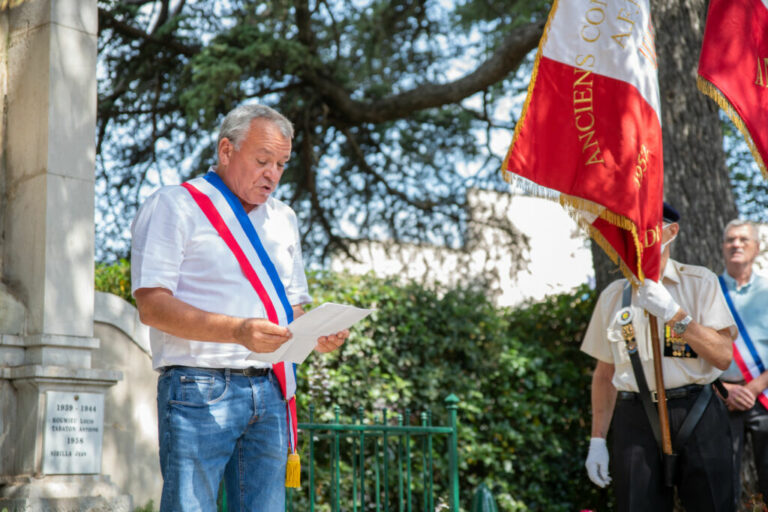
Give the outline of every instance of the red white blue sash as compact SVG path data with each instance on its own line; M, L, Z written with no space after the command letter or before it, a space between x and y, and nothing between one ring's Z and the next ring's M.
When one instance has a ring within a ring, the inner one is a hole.
M293 310L288 298L283 284L272 261L240 201L215 172L209 171L206 175L182 184L191 195L204 214L232 252L243 272L264 306L268 320L279 325L288 325L293 319ZM287 417L290 435L290 451L296 452L297 425L295 397L296 387L295 364L279 362L273 365L273 370L287 403Z
M749 382L764 372L765 372L765 366L760 357L753 342L752 341L744 324L734 305L725 281L722 276L718 276L719 282L727 303L737 325L739 334L737 339L734 342L733 359L744 377L746 382ZM768 388L760 394L758 398L763 405L768 409Z

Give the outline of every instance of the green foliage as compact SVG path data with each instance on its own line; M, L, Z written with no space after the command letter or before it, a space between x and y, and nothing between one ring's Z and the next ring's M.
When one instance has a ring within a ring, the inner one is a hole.
M528 84L510 76L525 54L535 47L535 37L529 34L510 46L500 42L546 16L547 6L543 1L464 0L453 5L439 0L331 0L322 2L198 0L184 2L99 0L99 51L97 170L97 258L108 261L127 254L126 232L139 201L160 184L183 181L215 164L216 132L224 114L240 103L257 102L275 107L295 124L294 154L277 191L298 213L308 259L319 260L346 241L344 237L439 241L456 246L465 216L463 198L469 186L508 189L499 174L503 150L491 149L491 140L510 140L512 126L507 100L524 92ZM457 83L461 77L478 70L472 79ZM508 68L510 75L491 71Z
M113 264L97 263L95 269L95 290L114 294L129 302L135 306L135 301L131 293L130 264L126 259L122 259Z
M144 506L135 507L133 512L156 512L157 509L154 504L153 500L149 500Z
M512 26L519 26L534 19L539 19L547 14L552 4L551 0L457 0L456 17L468 26L481 20L493 26L501 25Z
M339 352L324 356L314 356L300 368L300 421L306 421L309 402L316 407L316 422L331 421L336 404L349 422L361 406L369 416L385 406L391 411L390 418L410 408L414 424L426 406L432 409L435 424L450 423L442 401L450 392L459 396L459 441L462 500L469 501L471 490L483 482L490 485L502 510L570 511L575 509L604 507L611 497L588 483L583 467L589 435L589 388L593 361L577 349L593 306L594 293L585 287L572 294L548 298L546 302L515 310L495 309L479 290L460 288L440 292L412 284L403 286L382 278L317 274L311 282L316 303L332 301L377 308L374 314L362 322ZM447 461L443 460L436 472L445 474Z

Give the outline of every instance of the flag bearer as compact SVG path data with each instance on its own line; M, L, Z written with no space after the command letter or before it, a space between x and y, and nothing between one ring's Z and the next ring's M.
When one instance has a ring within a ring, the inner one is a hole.
M734 511L734 496L730 431L727 411L722 401L713 397L712 384L731 363L732 343L738 331L714 274L703 267L683 264L670 259L670 245L679 232L679 214L665 202L662 237L661 278L659 283L649 280L635 291L623 280L612 283L600 294L581 349L598 360L592 382L592 435L586 466L589 478L601 488L613 482L618 510L624 512L673 511L674 486L687 511ZM674 456L661 457L649 320L646 311L658 318L663 356L662 364ZM610 428L611 444L609 451L606 441Z

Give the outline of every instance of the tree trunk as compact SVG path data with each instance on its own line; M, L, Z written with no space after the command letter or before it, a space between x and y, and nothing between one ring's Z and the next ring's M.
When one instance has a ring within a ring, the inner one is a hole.
M722 230L726 223L738 215L736 208L723 148L721 124L717 105L698 90L696 84L698 62L705 24L708 2L704 0L651 0L652 13L656 29L656 47L658 58L661 99L664 158L665 200L677 208L681 215L681 232L672 247L672 256L681 262L702 265L718 273L723 269L721 250ZM752 455L746 446L744 456L751 459ZM746 474L747 481L755 481ZM675 510L684 510L678 505Z
M593 267L595 272L595 286L597 291L600 292L613 281L624 278L618 266L613 262L609 258L599 245L592 241L591 244L591 251L593 263Z
M672 249L673 258L683 262L705 266L718 273L723 269L721 250L722 230L726 223L737 216L737 212L722 144L722 134L717 105L697 89L696 82L698 61L705 24L707 0L652 0L652 13L657 35L656 46L658 56L661 99L664 158L665 200L677 208L681 215L681 231Z

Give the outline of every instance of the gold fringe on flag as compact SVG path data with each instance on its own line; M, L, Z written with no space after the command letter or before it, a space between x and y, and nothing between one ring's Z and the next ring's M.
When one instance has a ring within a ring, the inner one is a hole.
M697 85L700 91L714 100L730 119L736 127L742 134L756 162L764 177L768 180L768 170L744 122L736 110L730 102L715 85L701 76L697 76Z
M559 202L568 214L602 249L619 268L624 276L635 286L641 285L645 278L642 268L642 247L638 234L637 226L628 218L615 213L596 203L582 198L561 193L555 190L539 185L534 182L513 173L509 173L508 182L519 189L525 195ZM617 227L631 232L635 248L637 252L638 270L637 277L620 257L618 253L592 223L584 217L584 212L601 218Z
M628 218L611 211L596 203L582 198L563 194L560 198L560 203L577 223L588 232L590 236L603 250L609 257L613 263L618 265L626 279L636 286L642 283L645 279L642 267L642 251L636 225ZM629 231L632 235L637 257L637 277L620 257L618 253L597 228L580 213L585 211L597 216L617 227Z

